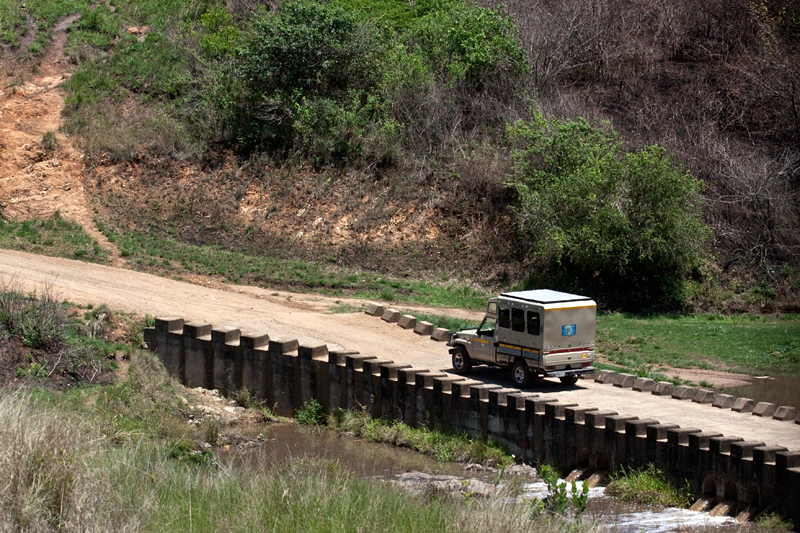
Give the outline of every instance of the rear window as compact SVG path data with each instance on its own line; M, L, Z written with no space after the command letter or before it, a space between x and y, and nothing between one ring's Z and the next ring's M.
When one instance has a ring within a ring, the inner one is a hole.
M499 308L498 317L498 326L502 328L510 328L511 324L511 318L510 309L506 308Z
M513 308L512 311L511 321L512 323L512 330L520 332L525 332L525 310Z
M538 312L528 311L527 314L527 330L528 334L535 335L540 335L540 316Z

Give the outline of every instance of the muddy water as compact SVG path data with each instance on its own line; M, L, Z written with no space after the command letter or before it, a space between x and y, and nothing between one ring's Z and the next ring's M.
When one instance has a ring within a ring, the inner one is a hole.
M457 476L491 482L492 473L465 471L463 464L437 462L419 453L385 444L371 443L348 436L341 436L335 431L293 424L275 424L255 427L249 437L259 436L256 445L242 449L216 450L217 457L223 462L248 468L267 469L276 463L308 458L335 462L341 468L345 468L359 476L389 480L405 472L422 472L430 474ZM737 523L734 518L681 509L663 509L626 503L606 495L604 487L590 488L587 509L581 519L595 525L598 530L625 533L633 532L712 531L716 533L751 530L751 526ZM522 496L517 500L522 507L532 498L544 498L547 494L547 487L542 481L524 484Z
M391 479L398 474L411 471L416 471L434 474L465 476L464 465L453 463L440 463L423 454L386 444L372 443L346 436L341 436L335 431L321 428L291 424L275 424L261 427L260 432L262 436L258 445L242 450L216 450L217 457L223 462L232 462L251 468L267 468L276 463L285 462L300 458L310 458L328 461L335 461L339 467L344 468L359 476ZM470 477L477 477L471 473Z
M771 402L778 406L793 406L800 409L800 376L782 376L778 377L772 377L765 379L755 379L751 385L726 389L724 392L738 397L743 397L752 399L757 402Z

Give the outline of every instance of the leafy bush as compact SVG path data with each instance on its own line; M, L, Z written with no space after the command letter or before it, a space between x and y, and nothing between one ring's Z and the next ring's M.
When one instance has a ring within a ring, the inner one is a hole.
M351 14L338 7L303 0L283 4L275 14L266 14L256 20L237 57L233 72L242 85L240 99L228 104L235 105L237 138L245 147L266 146L287 150L294 148L296 129L321 127L321 134L331 136L337 126L323 123L336 120L352 101L357 101L356 108L364 106L367 100L367 90L375 85L377 71L376 64L382 48L375 32ZM303 122L308 112L317 113L322 109L321 124ZM302 145L303 135L300 131L300 140Z
M304 403L302 407L298 411L296 416L300 423L310 425L319 425L324 424L326 418L323 406L315 399L313 397L312 399Z
M703 264L708 231L701 221L701 183L675 166L662 148L653 146L634 153L623 154L615 133L602 130L582 120L547 120L537 112L531 121L519 121L509 127L513 164L508 183L518 194L518 203L514 208L514 218L521 242L527 243L527 251L536 271L531 281L541 283L542 277L550 277L560 286L587 291L616 301L627 300L627 305L643 305L664 299L680 302L683 280L699 271Z
M422 18L411 32L415 44L421 47L432 67L454 81L465 81L472 90L481 91L498 81L521 74L526 66L525 56L515 32L512 19L497 12L470 4L455 3L448 9L437 10Z

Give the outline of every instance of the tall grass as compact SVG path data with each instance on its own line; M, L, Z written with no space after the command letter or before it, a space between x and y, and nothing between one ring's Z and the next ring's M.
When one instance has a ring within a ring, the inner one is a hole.
M90 466L101 451L89 426L76 414L37 405L30 393L2 391L0 397L0 499L0 529L7 531L18 530L78 529L85 519L92 515L93 504L97 493L95 484L103 478L93 476Z
M651 464L648 468L640 470L623 470L614 476L612 481L605 490L607 494L619 497L625 501L649 505L657 505L667 507L688 507L691 503L691 491L687 483L682 486L668 481L663 472Z
M0 529L11 531L231 531L378 531L385 532L438 531L566 531L567 525L529 520L526 507L499 500L477 501L437 496L415 496L390 483L355 477L335 462L297 457L283 463L260 462L269 466L260 471L238 467L234 457L228 465L213 461L193 461L188 454L175 453L176 447L154 433L140 433L138 438L122 440L107 437L110 419L130 417L131 412L116 413L94 400L96 392L83 390L69 395L42 395L32 392L0 392ZM138 389L127 382L110 388L125 388L125 394L143 401L152 388ZM146 383L161 383L165 378L164 369L147 364L139 371L158 374L145 378ZM157 424L157 415L142 413L141 417Z

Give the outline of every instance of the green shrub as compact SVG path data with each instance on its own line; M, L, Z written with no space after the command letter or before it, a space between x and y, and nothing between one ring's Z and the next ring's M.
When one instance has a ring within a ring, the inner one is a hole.
M624 300L628 307L666 300L680 303L684 281L703 267L709 232L701 220L701 182L675 166L662 148L654 146L625 155L615 133L592 126L584 120L546 120L537 111L531 121L519 121L507 128L512 147L513 167L507 182L519 195L513 210L520 241L528 244L528 253L539 275L532 282L541 282L542 272L566 288L585 291L618 302Z
M607 494L621 498L626 501L649 505L654 505L678 507L688 507L691 503L691 492L687 482L682 486L676 486L668 481L661 470L652 465L645 469L641 470L628 469L614 475L606 490Z
M326 417L323 406L315 399L313 398L304 403L302 407L297 412L296 416L300 423L310 425L321 425L325 423Z
M57 140L55 132L50 131L42 134L42 140L41 142L43 150L52 151L56 150L60 146Z
M320 135L334 140L341 131L342 120L355 99L355 108L369 107L367 90L375 85L377 72L376 63L382 48L376 31L339 7L302 0L283 4L275 14L266 14L257 19L239 54L233 72L243 85L239 100L227 103L236 107L233 128L239 141L246 147L269 146L280 151L291 150L297 140L302 150L307 142L305 130L321 128ZM309 121L309 114L320 117L313 121ZM360 135L357 127L350 138ZM359 118L360 125L367 122Z
M522 74L526 67L526 59L519 40L516 36L513 19L494 11L471 4L453 3L448 9L436 10L420 19L411 32L413 43L421 48L429 63L443 75L454 81L463 81L472 89L482 92L486 87Z

